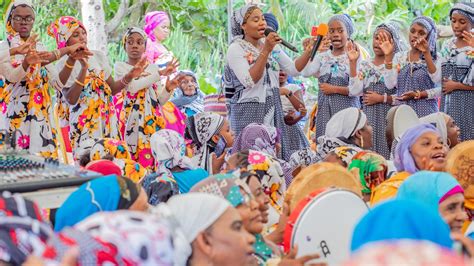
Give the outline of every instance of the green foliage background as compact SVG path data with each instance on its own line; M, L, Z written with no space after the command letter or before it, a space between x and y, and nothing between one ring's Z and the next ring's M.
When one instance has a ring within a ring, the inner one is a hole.
M227 45L227 0L150 0L142 5L123 20L119 28L109 35L108 51L111 61L124 60L125 55L120 43L121 36L128 26L142 26L144 14L149 11L156 10L166 10L172 17L172 32L170 38L164 43L175 55L179 59L182 69L192 69L200 76L199 83L204 92L209 93L216 91L220 84L220 77L223 70ZM262 10L272 12L277 15L281 26L280 33L284 38L297 46L301 46L301 41L309 35L312 26L325 22L334 14L343 12L352 16L356 23L357 31L355 38L360 43L366 44L370 42L371 35L375 27L382 22L392 21L398 23L400 27L406 31L414 15L413 11L419 10L425 15L433 17L438 23L449 25L449 10L453 3L452 0L336 0L329 1L321 0L267 0ZM80 16L80 5L79 0L33 0L37 7L37 16L34 31L40 34L42 42L51 49L55 48L54 40L46 34L46 28L53 20L62 15ZM120 4L120 0L103 0L107 20L112 19ZM0 11L4 13L10 0L0 0ZM244 4L244 0L233 0L233 7L238 8ZM4 36L3 19L0 25L0 39ZM130 0L130 5L144 2L139 0Z

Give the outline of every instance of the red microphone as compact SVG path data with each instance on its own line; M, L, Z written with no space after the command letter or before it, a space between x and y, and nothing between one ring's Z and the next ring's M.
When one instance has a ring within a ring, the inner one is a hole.
M312 30L311 35L313 36L317 36L317 39L315 45L314 45L312 50L311 53L310 61L313 61L314 57L315 57L316 53L320 46L325 35L326 36L327 34L329 29L327 24L322 23L317 27L313 27Z

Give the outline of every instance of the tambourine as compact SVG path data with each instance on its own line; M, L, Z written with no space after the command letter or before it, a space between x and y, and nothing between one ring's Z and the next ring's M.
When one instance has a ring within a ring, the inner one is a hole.
M311 193L298 203L296 207L291 214L286 225L283 244L286 252L298 245L298 252L297 257L318 253L321 258L312 262L325 262L329 265L336 265L344 261L349 258L353 231L359 220L368 212L369 208L359 195L351 191L345 189L329 188L322 188Z
M361 185L358 179L346 169L339 165L334 164L332 163L322 162L320 163L314 164L305 168L293 179L291 184L288 188L285 196L285 200L289 205L291 211L295 209L296 205L305 197L317 189L333 187L347 189L361 196Z
M461 143L457 145L448 153L446 163L446 171L452 174L458 181L464 190L464 194L466 199L474 199L474 140L470 140Z

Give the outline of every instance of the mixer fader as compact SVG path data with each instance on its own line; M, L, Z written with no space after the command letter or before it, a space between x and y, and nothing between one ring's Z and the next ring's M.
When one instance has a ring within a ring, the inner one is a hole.
M7 191L20 193L24 193L32 198L36 195L43 195L42 199L46 200L45 196L51 197L50 193L65 194L61 192L74 190L78 186L94 178L102 176L100 174L86 170L82 170L73 166L63 164L54 159L48 159L23 152L16 152L0 152L0 191ZM48 201L45 205L50 205Z

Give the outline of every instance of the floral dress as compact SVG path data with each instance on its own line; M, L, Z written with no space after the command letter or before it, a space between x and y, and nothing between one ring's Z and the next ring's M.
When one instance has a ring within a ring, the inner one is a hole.
M162 103L166 103L170 96L170 94L160 86L160 77L158 73L159 69L156 65L149 65L145 70L147 76L132 81L122 92L124 96L123 107L120 114L120 118L125 126L123 138L129 147L133 160L137 161L143 166L150 170L153 170L154 162L150 146L150 138L152 134L166 127L166 121L162 114ZM115 73L116 79L120 79L133 68L132 66L124 62L118 62L115 66Z
M166 128L169 129L174 130L184 136L185 126L185 116L172 102L168 101L162 104L162 113L164 118L166 122ZM172 61L174 56L172 52L168 50L162 50L158 51L156 47L159 46L163 48L165 47L160 44L155 43L148 39L147 42L147 53L149 61L156 65L159 69L163 69ZM166 77L161 77L161 84L164 88L166 81Z
M338 56L334 56L330 50L326 52L318 54L313 61L309 63L302 72L303 76L314 76L318 78L319 84L326 83L337 86L349 87L349 79L350 75L349 60L345 52ZM315 118L316 132L316 139L325 134L325 129L328 122L334 114L344 109L351 107L355 107L360 108L360 97L356 96L348 96L337 94L326 95L319 91L317 100L318 110Z
M360 64L358 70L358 76L354 78L350 78L349 87L351 96L352 95L362 96L362 94L372 91L382 95L386 93L388 97L396 93L396 75L386 69L384 64L377 66L370 61L364 60ZM363 105L362 109L367 116L369 123L373 128L373 150L388 159L390 155L385 135L386 125L387 127L386 116L391 106L389 103L379 103L374 105Z
M74 153L81 144L81 142L85 142L90 139L111 138L119 139L118 120L113 103L112 92L106 81L110 77L111 69L107 57L99 51L93 51L93 55L88 61L89 65L84 83L85 85L76 104L71 104L66 108L62 108L62 112L58 115L63 118L69 116L69 120L70 130L69 135ZM80 62L76 62L65 87L70 88L79 74L81 68ZM57 67L61 71L67 59L65 56L59 61ZM68 111L68 114L63 113Z
M474 86L474 69L473 65L474 57L474 48L469 46L461 48L457 48L455 44L456 38L452 38L445 43L441 51L441 65L442 77L471 86ZM450 115L461 130L461 137L462 141L470 140L474 139L474 116L472 115L474 111L474 91L460 90L455 90L449 94L443 95L441 103L441 110Z
M96 141L94 145L90 148L90 160L95 161L100 160L107 156L113 156L113 162L117 164L121 169L123 176L128 178L137 183L144 177L147 175L148 171L139 163L133 160L130 153L126 143L123 141L118 140L109 138L104 138Z
M34 65L29 67L25 73L21 65L24 58L24 55L10 56L9 51L11 44L10 40L0 43L1 54L5 55L2 60L0 73L5 76L1 97L1 104L3 116L3 124L2 128L7 129L12 134L16 132L16 136L15 143L17 148L27 150L31 153L45 157L58 158L57 147L56 130L53 125L52 108L52 103L50 92L51 87L58 88L61 86L57 75L57 71L50 65L46 66ZM38 43L36 47L37 51L44 51L46 50L42 44Z

